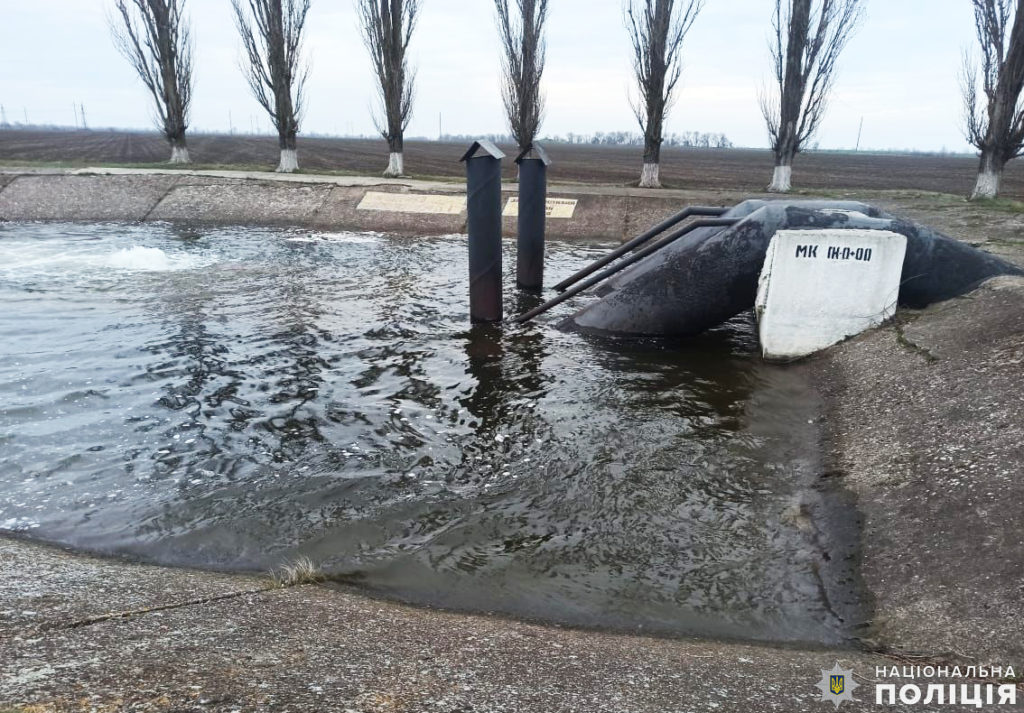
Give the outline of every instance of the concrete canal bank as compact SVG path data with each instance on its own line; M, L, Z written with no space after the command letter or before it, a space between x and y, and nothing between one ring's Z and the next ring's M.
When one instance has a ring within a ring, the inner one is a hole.
M198 224L291 226L322 230L366 230L421 235L465 233L465 188L461 184L412 180L217 171L186 172L126 169L89 169L25 173L14 170L0 174L0 220L117 221L169 221ZM677 211L676 206L689 195L675 191L651 193L640 189L553 185L548 192L554 206L546 227L549 237L559 239L624 240ZM514 236L517 222L507 202L515 197L515 184L505 186L505 232ZM712 191L702 198L713 201L720 195Z

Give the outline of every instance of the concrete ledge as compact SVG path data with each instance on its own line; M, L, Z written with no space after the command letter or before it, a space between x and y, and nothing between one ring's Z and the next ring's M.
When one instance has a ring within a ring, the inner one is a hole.
M368 191L438 195L464 195L464 185L433 182L304 175L286 175L217 171L160 172L152 170L105 169L96 172L0 174L0 220L107 221L133 221L154 220L192 223L290 226L329 230L368 230L416 235L464 233L467 215L445 215L361 210L357 208ZM551 186L550 197L577 200L573 218L552 218L547 221L548 235L554 239L589 239L621 241L641 232L700 197L676 191L642 191L638 189L586 186ZM503 219L504 235L514 238L518 227L514 216ZM516 185L505 185L503 201L516 195ZM726 202L737 200L735 196L719 196Z

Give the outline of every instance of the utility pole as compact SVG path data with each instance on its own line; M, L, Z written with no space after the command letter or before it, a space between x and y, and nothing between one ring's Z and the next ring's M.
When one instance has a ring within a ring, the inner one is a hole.
M859 151L859 147L861 142L862 133L864 122L864 118L862 115L860 122L857 139L855 150L855 152Z
M230 135L234 135L234 128L233 124L232 113L230 109L229 110L229 133Z
M84 103L80 103L80 109L82 125L82 129L88 131L88 126L86 118L86 115L84 107Z
M442 117L442 113L439 112L439 142L444 140L443 139L443 130Z
M7 128L8 125L5 108L3 105L0 105L0 126Z

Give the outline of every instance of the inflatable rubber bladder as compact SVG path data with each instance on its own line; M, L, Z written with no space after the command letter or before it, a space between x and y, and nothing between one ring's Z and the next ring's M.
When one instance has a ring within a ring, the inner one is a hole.
M966 293L989 277L1007 274L1024 274L1020 269L995 256L911 222L897 219L868 204L855 202L750 200L737 205L722 216L739 219L733 226L698 229L608 280L597 292L600 298L558 324L562 329L621 336L686 336L698 334L754 307L759 278L771 240L778 230L869 230L890 231L907 237L907 247L901 274L899 304L917 308Z

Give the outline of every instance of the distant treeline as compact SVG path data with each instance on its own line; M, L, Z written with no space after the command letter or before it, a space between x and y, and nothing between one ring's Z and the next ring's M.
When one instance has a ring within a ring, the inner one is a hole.
M546 136L541 139L541 143L580 145L632 146L643 146L645 141L644 136L639 133L623 131L613 131L588 134L579 134L571 132L565 135ZM733 144L724 133L694 132L666 134L661 145L673 147L700 148L734 148ZM446 134L441 137L441 141L452 143L467 143L483 138L499 143L512 144L516 143L515 138L508 134L492 134L482 137L466 135Z

